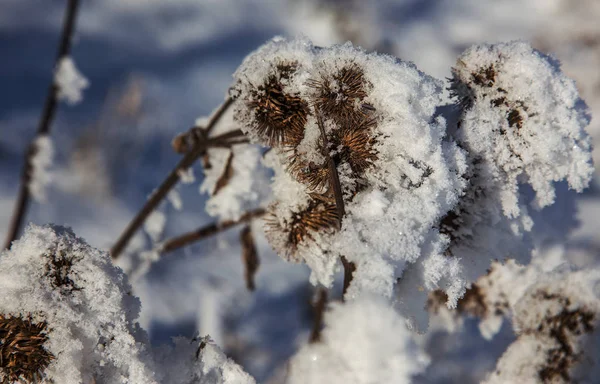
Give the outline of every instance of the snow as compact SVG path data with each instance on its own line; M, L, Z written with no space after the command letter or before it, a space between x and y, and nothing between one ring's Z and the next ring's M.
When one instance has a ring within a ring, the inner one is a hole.
M370 2L300 1L235 1L177 0L166 4L156 1L128 1L82 2L73 49L75 61L95 87L85 94L86 103L76 108L59 108L52 140L60 150L52 167L51 204L31 204L26 222L67 224L94 246L108 249L148 196L180 159L167 145L175 134L189 127L198 115L207 115L220 104L231 82L231 75L246 55L273 36L304 34L322 48L350 41L368 51L386 52L417 65L420 70L441 80L449 76L458 56L470 45L522 39L561 61L563 71L574 80L593 117L587 129L594 144L594 159L598 159L599 118L598 2L594 0L559 0L447 1L379 0ZM132 286L143 303L140 319L154 344L169 342L171 336L185 335L180 343L189 345L190 360L196 351L190 340L198 329L221 329L224 350L262 383L284 383L287 358L306 343L311 321L306 304L311 288L307 284L309 267L289 264L274 256L256 221L253 225L261 261L255 294L245 292L236 228L158 259ZM6 213L0 223L0 233L6 233L17 187L21 161L37 124L64 10L64 2L45 2L33 7L27 1L5 0L0 15L1 45L4 50L0 106L0 151L0 211ZM536 196L530 185L519 189L519 212L532 218L529 223L502 220L503 210L474 209L501 220L475 225L482 248L473 248L473 242L452 250L463 255L455 264L466 266L459 276L474 282L490 265L490 260L510 255L524 263L540 261L553 266L567 263L578 269L591 269L598 264L598 211L597 180L581 195L567 192L567 182L552 183L556 191L555 204L538 212L529 202ZM429 331L420 337L432 361L425 371L413 379L415 383L480 383L515 337L508 317L490 317L482 321L446 308L446 326L433 314ZM397 267L404 270L399 286L394 289L395 308L406 318L412 312L416 323L426 324L429 315L423 308L429 294L423 276L433 279L446 246L440 242L430 261ZM181 185L178 190L185 205L183 211L166 210L165 236L178 235L216 220L203 211L207 195L198 196L198 186ZM132 71L145 82L143 104L136 124L125 124L110 117L106 103ZM82 186L74 191L58 173L73 172L66 160L90 127L111 135L92 136L104 166L90 165L83 170ZM211 326L210 302L203 307L205 292L217 280L216 292L225 291L213 304L221 307ZM141 230L127 251L135 255L157 245ZM375 194L373 200L362 202L381 212L390 199ZM448 134L452 133L458 118L444 111ZM101 186L103 199L90 198L98 187L90 179L107 179ZM339 296L342 275L334 273L332 296ZM406 169L412 181L420 176L421 168ZM439 279L441 287L456 280L449 276ZM303 192L286 180L290 193ZM197 179L202 184L203 170L195 168ZM127 257L122 257L118 265L127 265ZM289 201L299 201L297 196L289 195ZM569 231L579 224L580 228L571 235ZM479 331L487 329L487 341ZM265 157L278 155L272 149ZM474 233L465 227L464 236ZM341 166L340 174L349 175Z
M48 187L52 182L53 178L53 174L50 170L53 164L54 154L54 148L52 140L48 135L39 135L33 143L34 154L30 161L32 169L28 188L31 195L36 201L42 202L46 202L46 191Z
M83 76L76 66L72 58L68 56L64 56L59 60L55 72L54 83L57 88L57 96L59 100L65 100L70 105L74 105L80 103L83 99L83 90L89 87L89 80Z
M428 363L428 358L418 347L414 341L412 333L407 329L404 319L393 310L383 298L373 296L366 296L343 304L333 303L325 315L325 326L321 334L321 340L315 343L306 345L291 359L289 370L288 383L313 383L317 384L326 383L334 384L341 383L372 383L411 383L414 375L422 372Z
M208 192L211 196L206 203L206 212L222 221L237 220L246 212L263 206L270 199L270 191L268 187L270 172L262 164L262 153L258 146L235 145L230 149L208 149L208 157L211 165L210 169L204 168L204 179L200 187L200 193ZM217 188L218 181L225 182ZM225 167L230 163L228 169ZM231 155L231 161L228 160Z
M153 242L159 241L162 236L167 218L163 212L159 210L155 210L148 216L144 223L144 229L148 235L149 235Z

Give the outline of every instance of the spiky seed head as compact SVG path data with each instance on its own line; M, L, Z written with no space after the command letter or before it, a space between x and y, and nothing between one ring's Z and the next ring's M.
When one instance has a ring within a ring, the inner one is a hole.
M335 204L318 201L313 201L305 210L295 214L289 228L289 243L295 247L303 241L313 233L337 227L338 223L338 217Z
M332 119L338 123L345 125L351 124L356 121L365 118L373 111L373 107L369 104L362 102L367 96L367 83L364 77L364 71L356 64L354 63L342 68L332 75L322 75L321 79L313 79L309 83L317 92L313 102L314 106L326 118Z
M58 250L51 250L43 256L47 259L45 276L53 287L58 289L64 293L70 293L83 289L77 285L73 278L73 266L82 259L73 255L66 249L62 249Z
M287 169L290 174L294 176L296 180L308 187L309 191L322 191L328 188L329 182L329 170L326 162L318 163L302 160L298 155L293 155L289 157Z
M0 314L0 378L3 384L15 382L36 383L43 378L45 369L55 357L45 349L44 345L48 339L46 322L34 322L31 316L25 317L17 317L9 315Z
M374 120L369 119L361 121L354 127L341 130L338 138L340 147L338 151L341 161L347 162L356 176L362 177L364 173L374 162L378 158L374 148L376 140L371 131L375 124Z
M294 213L291 218L282 224L278 219L275 212L277 205L272 206L270 214L265 219L267 233L276 233L278 237L281 235L285 238L285 253L293 255L297 248L300 244L313 238L313 234L318 232L322 233L337 228L339 223L336 206L333 197L317 194L310 194L313 198L305 209L299 212Z
M248 106L254 113L254 128L257 134L265 140L269 146L279 147L283 146L296 147L302 140L309 110L308 103L299 96L286 92L284 82L291 78L296 70L294 64L280 64L275 67L275 73L268 77L267 81L253 92L252 99L247 102Z

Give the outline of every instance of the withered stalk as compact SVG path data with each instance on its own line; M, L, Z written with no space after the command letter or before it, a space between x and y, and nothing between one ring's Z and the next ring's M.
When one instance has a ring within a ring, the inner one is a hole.
M127 245L134 234L169 192L177 183L180 179L180 173L188 169L198 158L202 157L208 148L214 147L227 146L230 141L235 141L244 136L242 130L235 130L220 135L197 142L193 150L187 152L162 183L149 198L144 205L123 232L110 251L113 259L117 259ZM225 112L232 104L233 100L229 97L217 112L213 116L207 125L206 131L210 131L218 122Z
M327 291L324 287L319 287L318 293L318 297L316 302L313 306L314 317L313 326L309 340L310 343L314 343L320 341L321 337L321 330L323 326L323 321L324 313L327 301Z
M252 220L265 214L265 210L261 208L247 212L241 216L238 220L231 220L218 223L213 223L198 229L170 239L164 242L160 251L163 254L168 253L180 248L201 240L238 225Z
M338 230L341 229L341 222L345 212L344 201L336 165L334 160L330 155L328 142L322 119L320 113L316 112L317 123L322 135L323 139L324 148L326 148L327 153L326 153L329 171L330 182L334 194L338 216ZM344 269L344 274L343 293L342 300L353 278L353 273L356 269L356 265L352 262L349 262L343 255L341 259Z
M36 143L39 137L49 134L58 104L57 96L58 88L54 81L54 75L47 93L46 98L36 134L30 143L25 155L21 176L19 190L4 246L4 249L8 249L13 241L16 239L21 228L28 208L31 195L29 188L33 169L31 161L38 151ZM61 59L69 55L71 51L72 41L79 4L79 0L69 0L67 6L63 23L60 42L54 64L54 68L57 67Z

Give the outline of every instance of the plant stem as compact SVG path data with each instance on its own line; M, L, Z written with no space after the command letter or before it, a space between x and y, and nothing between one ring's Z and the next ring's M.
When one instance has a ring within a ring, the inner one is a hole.
M231 220L218 223L214 223L200 228L191 232L169 239L162 244L161 251L162 254L168 253L195 242L211 236L215 234L264 215L266 211L261 208L247 212L241 216L238 220Z
M309 340L310 343L314 343L320 341L321 335L321 331L323 323L324 311L326 306L327 300L327 291L324 287L320 287L318 292L318 296L317 301L313 306L314 316L313 326Z
M49 134L51 129L58 103L57 98L58 87L55 83L53 75L47 94L36 135L31 142L26 152L22 170L19 190L13 214L4 246L5 249L8 249L19 233L29 205L30 197L29 185L32 177L32 168L31 161L38 151L36 143L39 137ZM75 25L77 14L79 7L79 0L69 0L67 6L63 23L60 41L54 65L55 69L62 58L70 54L72 45L72 37L75 29Z
M344 271L343 292L342 297L342 301L344 301L344 297L351 282L353 278L353 274L356 270L356 266L354 262L350 262L343 256L342 255L341 260L343 265Z
M125 248L134 234L158 205L166 196L171 189L175 186L180 179L180 173L188 169L197 159L203 155L208 148L227 145L228 141L240 138L244 133L240 130L234 130L212 138L197 142L193 150L187 153L183 157L162 183L155 191L125 229L110 251L113 259L118 258L121 253ZM207 129L213 127L217 123L224 113L227 108L232 105L232 101L229 97L213 117L207 126Z
M316 113L317 123L323 139L323 144L327 152L326 154L330 179L330 183L333 190L336 204L336 208L338 216L338 230L341 229L341 222L345 212L344 201L336 165L334 159L330 156L329 149L329 145L322 119L319 113ZM344 269L344 277L342 301L352 280L354 271L356 270L356 266L353 262L349 262L343 255L341 259Z

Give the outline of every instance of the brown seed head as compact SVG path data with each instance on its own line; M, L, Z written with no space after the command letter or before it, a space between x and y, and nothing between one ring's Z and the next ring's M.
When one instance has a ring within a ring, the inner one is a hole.
M46 322L33 322L31 316L26 318L0 314L0 376L3 384L15 382L36 383L43 377L44 371L55 357L43 347L48 338Z
M252 96L252 100L248 102L248 106L254 111L255 121L255 129L259 136L264 138L269 146L296 146L302 141L308 113L308 103L301 98L284 91L283 82L289 79L296 70L294 65L288 65L281 64L276 67L276 73L270 76L265 84L259 86Z
M69 293L83 289L75 284L72 278L73 276L72 268L76 262L80 261L81 257L76 257L69 253L68 250L60 249L62 250L51 250L45 254L45 258L49 261L46 264L46 270L44 276L49 280L53 287L59 289L64 293Z
M313 103L317 109L322 113L325 118L329 118L343 125L350 124L355 121L366 117L373 110L370 105L361 103L367 96L367 83L365 79L363 70L356 64L351 64L341 69L336 73L328 77L324 77L319 80L313 80L308 84L317 90L317 95Z
M273 214L266 218L266 231L274 231L284 232L286 237L286 242L289 248L293 252L299 244L311 238L311 234L317 232L322 232L329 229L337 228L339 223L335 203L331 197L319 195L314 195L319 198L314 198L309 204L307 208L300 212L295 213L290 221L282 227Z

